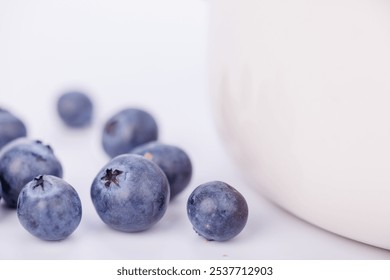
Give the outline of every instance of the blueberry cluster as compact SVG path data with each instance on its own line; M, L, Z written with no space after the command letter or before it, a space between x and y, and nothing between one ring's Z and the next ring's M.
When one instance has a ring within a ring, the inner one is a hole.
M190 183L192 175L192 163L186 152L181 148L158 141L158 126L153 116L144 110L137 108L127 108L120 111L107 120L103 127L101 140L102 148L110 159L97 173L91 184L90 197L98 215L103 222L113 229L126 232L135 232L147 230L159 221L164 215L171 200L181 193ZM61 240L66 238L76 230L82 218L82 203L75 188L63 179L62 165L55 155L52 147L39 141L28 138L26 128L22 121L10 112L0 109L0 197L8 207L15 208L21 225L34 236L44 240ZM187 212L189 220L197 233L208 240L223 241L231 239L241 232L247 222L248 214L248 206L243 196L231 186L223 182L213 181L201 185L194 189L187 201ZM65 93L59 97L57 104L58 115L65 125L71 128L84 128L90 125L93 119L93 104L89 96L82 92L74 91Z

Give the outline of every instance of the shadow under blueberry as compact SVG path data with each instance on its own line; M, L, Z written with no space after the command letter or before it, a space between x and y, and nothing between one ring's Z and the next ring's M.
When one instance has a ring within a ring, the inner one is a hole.
M0 200L0 223L1 223L5 220L12 215L16 215L16 209L9 206L2 200Z

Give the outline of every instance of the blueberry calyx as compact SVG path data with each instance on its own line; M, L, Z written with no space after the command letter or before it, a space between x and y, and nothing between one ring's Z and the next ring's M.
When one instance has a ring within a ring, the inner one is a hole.
M43 175L41 175L39 176L35 178L34 177L35 185L34 184L33 189L38 188L36 187L41 187L43 191L44 189L44 182Z
M111 169L106 169L106 172L104 176L100 178L102 179L100 180L104 180L106 181L104 185L107 187L109 187L111 183L113 183L118 186L119 186L119 182L118 181L117 176L123 173L124 172L116 169L114 171Z
M42 141L40 140L35 140L35 143L43 145L50 151L53 152L53 150L51 146L49 145L44 145Z

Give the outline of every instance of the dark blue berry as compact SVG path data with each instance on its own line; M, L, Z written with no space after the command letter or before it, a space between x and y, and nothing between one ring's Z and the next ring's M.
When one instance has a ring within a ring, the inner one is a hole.
M246 224L248 216L248 207L245 198L235 189L231 186L223 182L217 181L212 181L199 186L190 194L187 204L187 211L188 217L195 231L201 236L208 240L223 241L229 240L237 235L242 231Z
M184 190L188 185L191 179L192 173L192 166L191 161L187 154L180 148L172 145L163 144L158 142L151 142L140 146L131 151L131 153L142 155L146 158L151 160L159 166L164 172L169 182L170 188L170 195L171 199Z
M64 239L74 232L80 223L82 215L82 207L80 199L75 189L69 184L62 179L51 175L43 175L35 178L27 184L22 190L19 196L17 204L17 213L19 221L25 229L33 235L41 239L51 241Z
M18 138L23 137L25 137L27 134L26 126L24 124L20 119L11 113L5 110L0 108L0 149L5 145L11 141Z
M99 172L92 183L91 190L91 199L98 214L104 223L117 230L128 232L134 232L146 230L159 221L165 213L169 202L169 183L164 173L157 165L141 156L130 154L124 154L114 158L105 165Z
M158 129L156 121L150 114L143 110L133 108L129 108L119 112L110 118L107 122L104 127L102 138L102 142L104 150L111 158L121 154L127 153L139 145L152 141L157 140L158 136Z
M93 104L90 98L84 93L75 91L73 92L67 92L61 95L57 102L57 110L60 117L65 124L70 127L75 128L85 127L91 123L93 115Z
M0 179L2 187L2 196L8 206L15 208L20 191L26 184L39 175L53 175L58 177L62 177L63 170L61 164L54 154L52 149L49 145L44 145L41 141L24 138L19 138L9 143L0 150Z

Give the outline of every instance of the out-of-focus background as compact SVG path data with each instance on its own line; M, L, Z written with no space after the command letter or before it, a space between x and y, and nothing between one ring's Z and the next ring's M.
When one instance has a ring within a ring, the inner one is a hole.
M248 185L226 153L216 130L208 90L208 36L209 2L202 0L110 0L80 0L54 1L0 0L0 106L11 111L26 123L29 136L51 145L64 166L64 178L78 190L83 204L83 219L78 229L66 240L59 242L44 242L32 236L19 224L15 211L5 207L4 202L0 202L0 259L389 259L389 252L340 237L304 222L265 200ZM144 108L155 116L159 124L161 141L182 147L191 157L194 168L193 178L188 188L173 201L163 219L148 231L130 234L112 230L100 221L90 200L89 191L91 182L98 171L108 160L101 147L101 133L104 122L113 114L127 106ZM234 186L247 198L250 214L247 226L240 235L227 243L208 242L195 234L186 216L186 201L192 190L200 184L212 180L223 180ZM55 108L57 96L68 89L82 90L90 94L95 105L95 114L92 126L86 129L74 130L65 127L58 118Z

